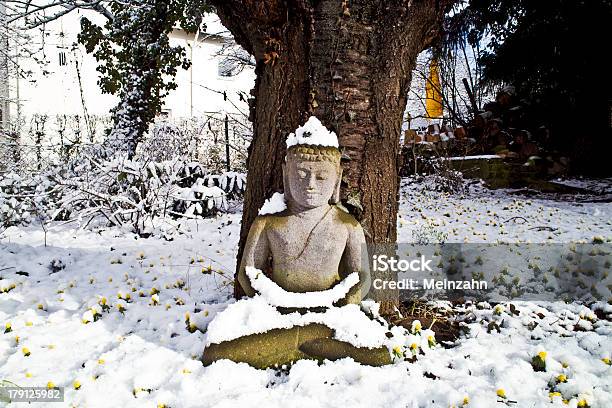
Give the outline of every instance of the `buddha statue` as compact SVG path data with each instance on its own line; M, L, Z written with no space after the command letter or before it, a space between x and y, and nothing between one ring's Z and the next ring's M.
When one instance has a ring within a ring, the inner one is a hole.
M237 278L247 297L230 305L208 325L207 344L202 360L206 366L222 358L247 363L258 368L283 365L302 358L323 360L350 357L363 364L378 365L390 363L386 323L362 312L362 299L368 294L371 282L368 265L361 258L365 245L364 231L357 220L339 205L339 194L342 175L341 158L336 135L325 128L315 117L311 117L306 124L288 137L286 161L283 165L284 197L276 193L276 207L269 200L260 211L249 231ZM271 287L271 292L282 292L283 303L263 290ZM311 299L327 298L327 304L312 304Z
M353 272L359 272L359 284L354 286L345 299L345 303L359 303L368 293L370 286L370 273L361 263L361 253L365 240L363 229L353 216L337 206L342 172L340 161L341 154L337 147L300 144L289 146L283 167L285 210L279 213L258 216L250 228L237 279L247 295L251 296L255 293L245 272L245 268L250 266L258 269L271 271L271 280L288 292L309 292L329 289Z

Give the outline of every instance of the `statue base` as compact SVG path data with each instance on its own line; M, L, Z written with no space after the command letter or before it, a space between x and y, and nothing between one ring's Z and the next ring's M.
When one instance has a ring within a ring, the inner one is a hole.
M346 342L333 339L334 330L322 324L312 323L307 325L288 328L273 329L263 333L253 334L215 344L211 344L205 349L202 359L203 364L207 366L218 360L227 359L236 362L243 362L259 369L288 365L300 359L333 360L349 357L362 364L375 366L389 365L392 361L387 347L370 348L356 347Z

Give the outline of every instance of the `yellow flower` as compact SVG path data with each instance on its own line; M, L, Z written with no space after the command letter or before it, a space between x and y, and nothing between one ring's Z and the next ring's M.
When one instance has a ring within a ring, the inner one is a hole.
M413 350L413 351L418 349L418 345L417 343L413 343L410 345L410 349Z
M50 389L51 389L55 388L55 384L51 381L50 380L47 384L47 388Z
M399 357L402 355L402 351L400 346L395 346L393 349L393 354Z
M33 326L33 323L30 321L28 321L24 324L27 326Z
M26 378L31 378L32 376L32 374L28 372L26 372L25 375Z
M585 407L583 408L589 407L588 403L585 399L581 399L583 400L578 401L577 406L580 407Z
M19 336L15 336L15 343L16 345L19 344L20 338Z
M544 351L540 351L536 356L532 357L531 364L535 372L536 371L545 371L546 367L546 360L547 353Z
M436 343L434 336L431 335L427 337L429 347L433 347L437 344Z
M5 329L4 333L8 333L12 331L12 327L10 322L9 322L5 324Z
M550 392L549 395L549 396L552 400L554 397L560 397L563 395L559 392Z
M99 301L99 304L102 305L102 306L107 304L107 299L105 297L101 297Z
M99 365L103 365L105 364L105 360L103 359L99 359L98 362Z
M183 375L184 374L188 374L192 373L189 369L185 368L182 370Z
M29 349L27 347L23 347L22 349L22 353L27 357L31 354Z
M77 380L76 379L73 383L73 387L75 390L79 390L81 387L81 383Z
M167 408L167 407L166 405L162 403L158 403L157 406L157 408Z
M612 365L612 363L610 359L610 358L605 357L607 358L602 358L601 361L608 365Z
M463 398L462 405L465 406L469 404L469 396L468 398L467 396Z
M422 326L419 320L416 320L412 322L412 333L415 334L420 332L422 328Z
M505 399L507 398L505 391L506 390L499 388L501 389L497 389L496 394L499 397Z
M567 378L565 374L561 374L557 376L557 381L561 383L563 383L567 381Z

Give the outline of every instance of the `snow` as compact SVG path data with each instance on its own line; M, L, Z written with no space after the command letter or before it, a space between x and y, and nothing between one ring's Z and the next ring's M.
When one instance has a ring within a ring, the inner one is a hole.
M307 308L308 307L331 307L333 303L345 297L351 288L359 282L359 275L355 272L352 273L334 287L328 290L302 293L288 292L269 279L261 270L253 267L246 267L246 273L250 280L253 288L270 304L274 306Z
M353 286L359 282L359 275L354 272L330 290L304 293L289 293L274 283L259 270L248 266L246 272L254 289L260 293L254 297L240 300L230 305L208 325L207 336L208 344L232 340L240 337L264 332L274 329L304 326L313 323L320 323L334 329L334 338L351 343L355 346L373 348L391 344L386 335L388 326L385 321L372 320L363 313L358 305L352 304L334 308L333 303L343 298ZM328 308L323 312L316 312L281 314L275 306L303 308L324 306Z
M485 159L501 159L502 157L498 155L475 155L471 156L467 156L449 157L448 160L457 161L464 160Z
M296 145L315 145L322 146L339 147L337 136L334 132L330 131L324 126L321 123L315 116L311 116L303 126L297 128L295 132L289 135L286 142L287 148Z
M285 210L287 206L283 193L275 192L272 197L266 200L263 205L260 209L258 213L260 215L267 215L272 214L279 213Z
M369 319L361 310L359 306L352 304L340 307L332 307L324 312L319 313L315 312L282 314L261 296L257 295L253 298L243 299L231 304L208 325L207 338L207 344L229 341L240 337L264 332L274 329L284 328L286 329L297 326L303 326L313 323L320 323L334 329L334 338L351 343L357 347L375 348L388 344L386 325L378 321Z
M428 327L422 327L419 335L392 329L398 349L405 352L413 342L419 346L416 362L399 361L385 367L367 367L345 358L334 362L299 361L283 370L261 370L224 360L204 368L199 360L206 344L216 339L213 320L225 310L248 308L232 299L232 283L240 224L240 214L223 214L210 219L182 221L183 235L174 235L172 240L155 237L143 239L115 228L92 233L59 223L48 226L48 233L37 227L10 227L0 234L0 329L10 322L11 332L0 331L0 378L24 386L44 386L50 381L65 388L65 406L109 407L169 406L174 407L461 407L467 397L469 407L576 407L583 399L593 408L612 407L612 367L605 362L612 350L612 307L604 302L587 306L574 302L512 302L518 314L512 313L508 302L500 308L487 304L439 304L454 312L464 332L452 348L427 347ZM612 240L612 204L603 202L575 202L550 196L524 197L507 190L490 191L475 183L462 196L432 192L424 182L403 178L400 193L399 242L412 242L413 232L430 225L447 236L445 242L589 242L598 235L605 242ZM348 335L349 316L363 315L356 306L338 308L327 323L339 328L338 336ZM546 370L534 372L530 361L539 351L546 351ZM369 329L358 339L363 344L378 343L377 330ZM274 309L261 296L252 299L263 308ZM54 259L66 266L55 273L49 268ZM83 324L83 315L94 318L93 307L100 315L98 320ZM537 230L533 226L550 226L555 231ZM517 215L526 218L525 222L508 221ZM106 298L109 310L102 310L102 298ZM151 301L155 293L160 300L157 306ZM496 395L503 388L507 401ZM566 382L557 382L560 374L567 376ZM76 380L82 384L78 391L72 386ZM494 322L500 330L487 330ZM368 302L361 307L373 310ZM31 352L26 358L23 347Z

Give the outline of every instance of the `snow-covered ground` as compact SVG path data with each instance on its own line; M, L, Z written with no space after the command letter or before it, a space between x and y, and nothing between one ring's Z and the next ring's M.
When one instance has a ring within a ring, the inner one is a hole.
M216 314L233 302L231 285L241 214L228 214L183 225L187 232L169 241L162 238L140 239L113 229L98 233L55 226L45 234L40 228L9 228L0 236L0 382L4 380L23 386L66 386L65 403L48 406L111 407L427 407L494 407L612 406L612 307L603 303L587 307L578 304L513 302L513 306L466 305L455 308L464 330L461 338L453 348L425 347L415 363L403 362L380 368L362 366L349 359L321 364L301 360L286 370L257 370L246 365L221 360L206 368L199 362L206 339L206 327ZM473 185L469 193L458 197L422 191L423 185L403 181L400 207L399 242L411 242L417 234L442 234L447 242L591 242L595 236L609 242L612 238L612 204L559 201L514 196L505 191L489 191ZM531 360L539 354L545 363L545 371L534 371ZM400 349L410 350L410 344L397 344Z
M402 180L398 234L398 242L413 242L415 234L431 229L444 236L446 242L504 242L543 243L592 242L594 237L605 237L609 243L612 238L612 204L603 202L574 202L565 195L565 200L557 200L549 198L527 198L508 190L489 190L476 183L470 186L469 194L455 195L433 192L427 187L429 183L415 183L407 178ZM607 192L612 193L612 186Z

